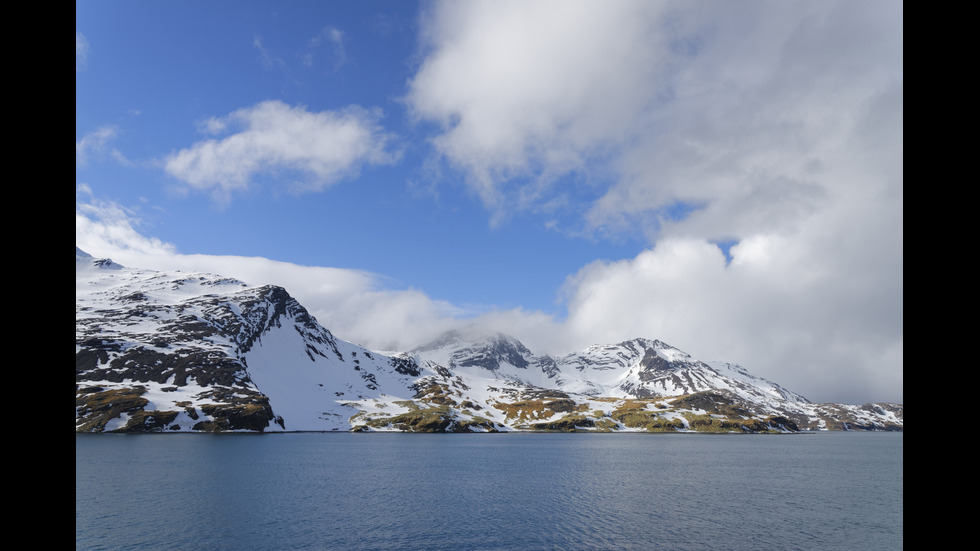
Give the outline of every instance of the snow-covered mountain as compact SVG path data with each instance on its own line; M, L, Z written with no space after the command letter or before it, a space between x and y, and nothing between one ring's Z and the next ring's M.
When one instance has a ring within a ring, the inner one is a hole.
M599 345L558 357L536 354L510 335L455 330L429 344L404 353L381 353L336 338L280 286L253 286L214 274L139 270L92 257L76 248L76 431L331 431L335 430L442 431L579 430L776 432L828 429L903 430L903 407L895 404L815 404L734 364L702 362L659 340L635 339L612 345Z

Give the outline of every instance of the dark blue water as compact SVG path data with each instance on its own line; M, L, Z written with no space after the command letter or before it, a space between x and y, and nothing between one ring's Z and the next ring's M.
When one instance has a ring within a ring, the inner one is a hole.
M765 550L894 550L903 548L903 435L899 433L830 433L795 435L589 434L339 434L198 435L76 435L76 549L243 549L606 550Z

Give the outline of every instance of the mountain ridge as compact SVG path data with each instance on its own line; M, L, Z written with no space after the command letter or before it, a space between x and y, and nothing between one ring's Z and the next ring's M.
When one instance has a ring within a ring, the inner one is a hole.
M489 432L534 430L718 432L795 432L803 430L903 430L903 407L898 404L814 404L802 396L727 362L703 362L657 339L639 338L556 356L535 354L517 339L507 334L453 331L407 352L381 353L336 338L281 286L250 286L236 279L194 272L140 270L90 256L76 247L76 432L387 431Z

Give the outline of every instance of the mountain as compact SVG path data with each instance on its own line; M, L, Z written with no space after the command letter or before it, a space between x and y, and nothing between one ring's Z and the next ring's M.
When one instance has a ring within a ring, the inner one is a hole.
M400 354L373 351L335 337L281 286L254 286L214 274L136 269L92 257L76 247L76 432L249 431L487 431L528 430L784 432L807 430L903 430L903 406L896 404L815 404L732 363L705 363L659 340L635 339L612 345L599 345L562 356L537 355L512 336L469 329L450 332L428 344Z

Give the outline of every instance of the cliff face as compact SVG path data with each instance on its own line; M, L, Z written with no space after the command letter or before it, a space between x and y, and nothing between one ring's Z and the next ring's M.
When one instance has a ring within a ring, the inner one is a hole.
M279 287L244 288L242 282L203 276L161 277L155 274L117 270L102 274L94 292L76 298L76 431L150 431L162 429L208 431L231 430L265 430L272 422L283 423L273 413L268 400L249 377L245 355L261 335L287 321L301 327L306 312ZM310 337L323 339L322 334L310 330Z
M350 428L346 421L355 411L336 400L344 395L360 397L379 392L380 382L406 390L421 372L412 358L379 355L337 339L280 286L249 287L243 282L210 274L136 270L76 252L76 432L286 430L283 412L291 413L297 425L289 430L333 430ZM272 404L267 388L277 399Z

